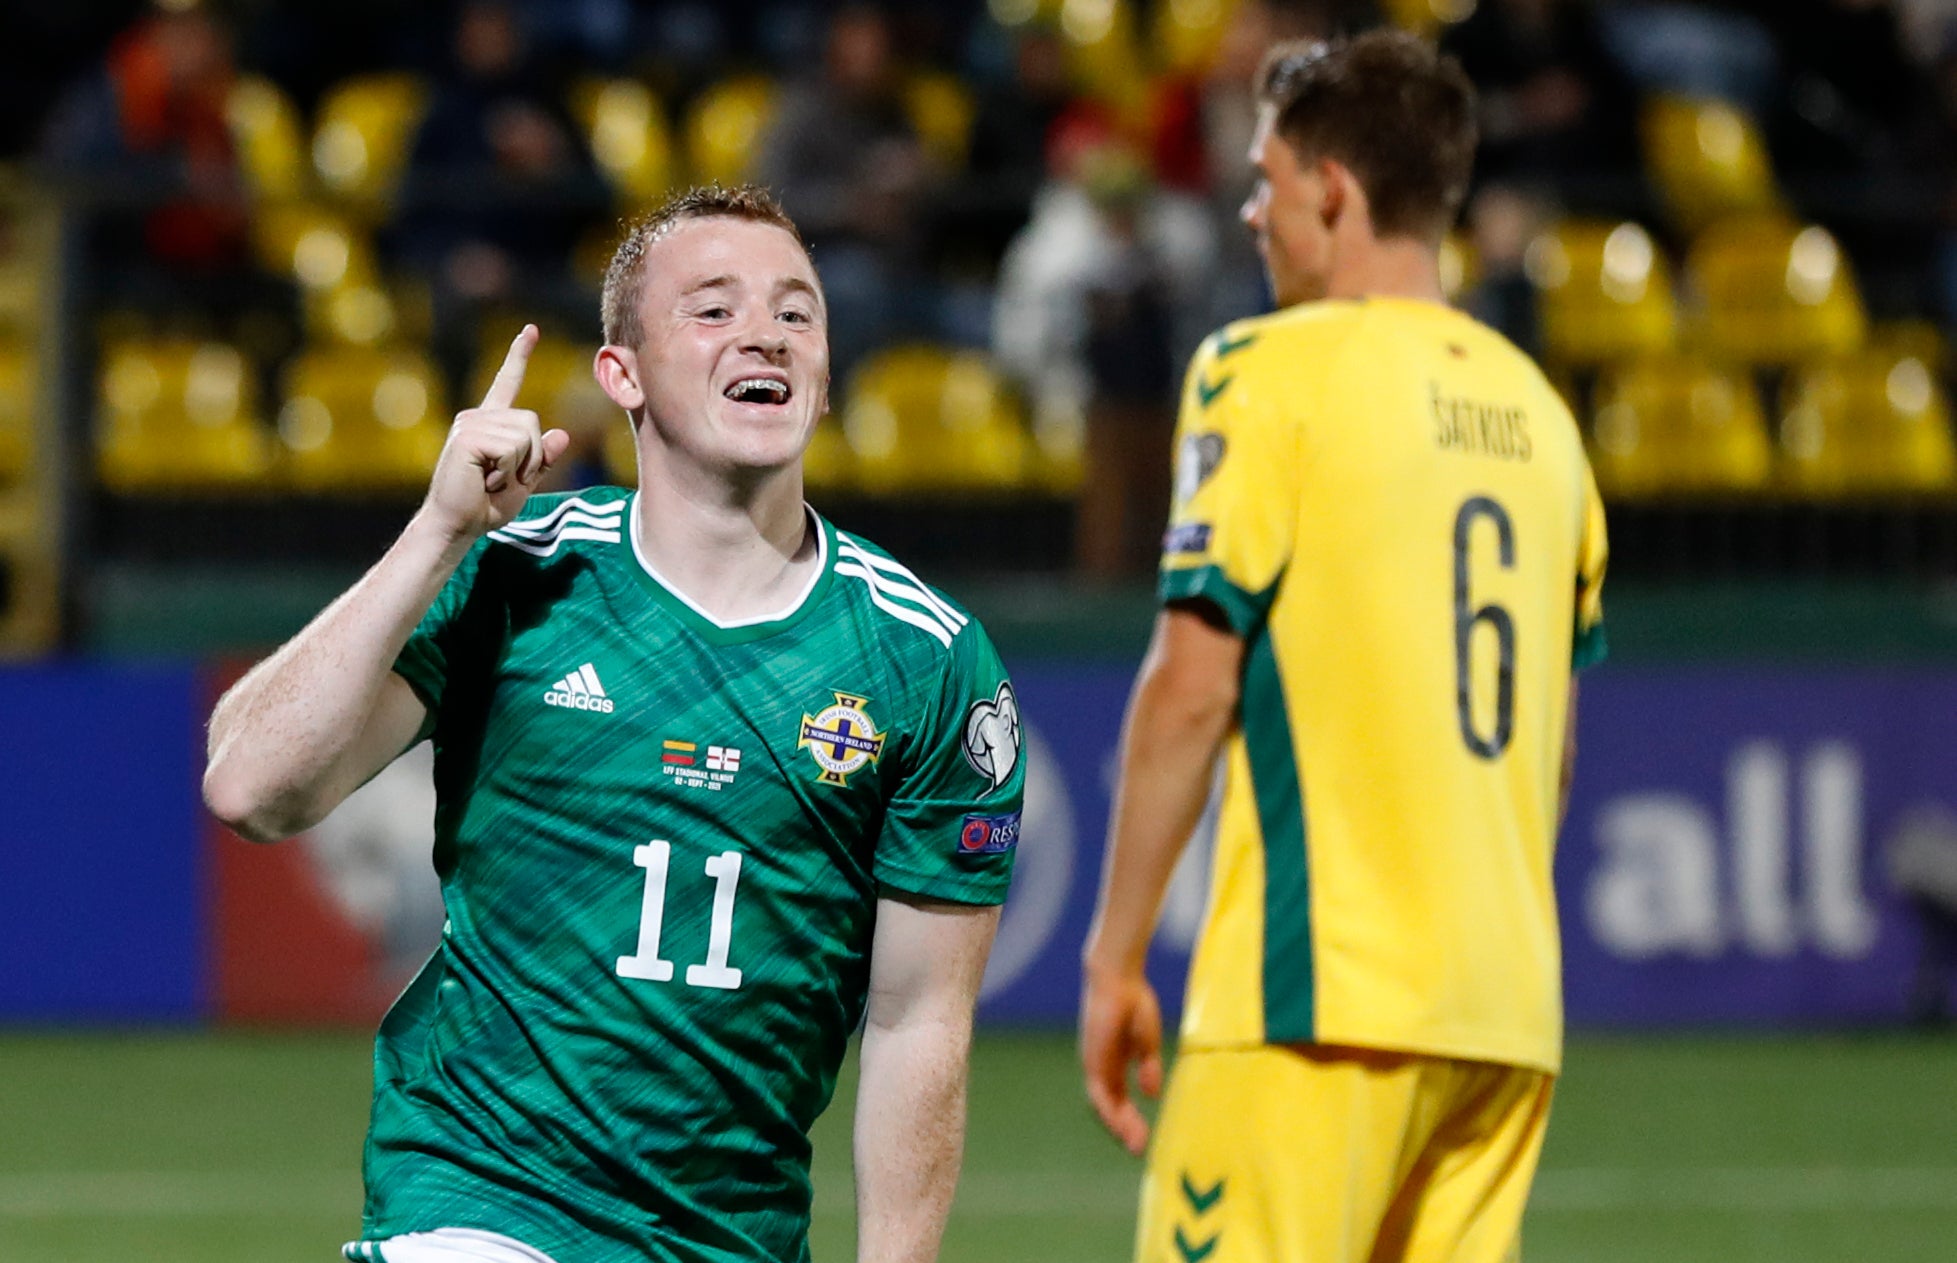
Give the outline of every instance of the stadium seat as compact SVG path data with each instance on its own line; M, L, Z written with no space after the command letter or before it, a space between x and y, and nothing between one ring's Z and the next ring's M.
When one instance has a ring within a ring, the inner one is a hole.
M613 484L636 488L638 481L636 462L636 446L629 422L622 418L620 423L605 432L602 444L602 459L607 476Z
M30 344L11 337L0 338L0 493L17 486L28 469L34 447L37 386L34 359Z
M1140 51L1132 0L1063 0L1058 9L1059 28L1063 37L1071 77L1085 94L1114 108L1121 115L1138 123L1146 112L1151 84Z
M399 322L394 302L380 279L377 261L367 230L347 217L323 207L304 203L284 203L267 207L255 218L254 231L258 255L268 268L292 278L300 288L308 339L370 346L384 343L396 333Z
M1640 358L1606 368L1597 384L1593 455L1600 489L1613 498L1637 499L1672 494L1747 493L1766 487L1772 473L1772 451L1756 386L1745 371L1721 368L1694 357L1668 354Z
M515 406L536 411L544 428L559 427L576 432L593 432L615 425L624 426L623 413L604 392L593 375L593 360L597 346L545 335L533 349ZM470 404L484 396L508 353L510 343L500 325L493 334L487 334L469 378Z
M1677 312L1669 266L1645 229L1631 222L1569 221L1542 232L1531 244L1525 256L1525 273L1536 293L1545 358L1565 364L1586 365L1667 350L1676 342Z
M1935 373L1941 374L1950 366L1949 347L1942 331L1937 324L1926 319L1884 321L1871 328L1869 341L1871 347L1896 353L1900 356L1913 356L1921 360Z
M676 183L674 145L668 120L656 96L643 84L631 79L585 79L572 87L571 106L595 161L608 180L620 201L630 206L639 206L661 199Z
M843 431L854 457L855 483L873 495L942 491L1001 491L1025 488L1034 472L1035 450L1008 389L981 354L925 345L909 345L880 351L855 372L843 414Z
M1443 239L1439 256L1440 273L1444 292L1451 302L1479 282L1479 258L1473 243L1463 232L1456 230L1448 233Z
M760 76L741 76L716 83L696 99L687 114L684 126L687 154L693 180L703 183L736 184L749 177L759 141L771 121L776 102L774 84Z
M312 162L321 185L356 214L372 222L387 211L408 161L414 137L427 103L427 88L413 75L390 73L353 77L333 87L321 101L312 146Z
M413 351L328 346L308 349L288 365L285 376L285 401L278 422L287 479L296 489L325 494L401 494L424 487L443 445L449 417L439 376L425 356Z
M947 170L962 170L966 164L976 107L969 89L954 75L928 71L915 74L906 86L905 101L907 115L925 150Z
M1654 98L1644 108L1641 125L1647 167L1674 221L1689 231L1697 231L1722 218L1736 214L1755 215L1777 211L1781 202L1763 139L1752 119L1723 101L1666 95Z
M1786 483L1792 491L1818 497L1919 493L1948 490L1957 479L1957 453L1952 450L1949 401L1930 366L1917 356L1876 350L1798 368L1785 383L1780 444Z
M42 655L54 647L58 635L61 606L57 556L45 537L45 525L37 521L0 526L0 660Z
M845 435L841 420L832 414L823 416L803 457L804 484L812 493L847 491L854 483L854 454Z
M1214 58L1238 4L1238 0L1177 0L1156 5L1151 29L1153 60L1158 67L1179 74L1198 74L1208 67Z
M149 494L261 487L273 466L272 446L259 418L256 382L244 357L232 346L213 342L163 341L126 343L110 347L103 356L98 385L97 471L104 486L118 493Z
M296 106L280 87L261 76L243 76L235 83L226 101L226 115L233 142L249 188L254 198L262 202L301 198L306 191L309 177L303 124Z
M1443 25L1462 21L1474 12L1478 0L1384 0L1383 7L1389 19L1397 26L1427 36L1434 36Z
M1750 364L1785 365L1815 357L1845 354L1861 347L1867 335L1867 318L1848 262L1832 236L1820 228L1764 218L1726 221L1703 233L1692 247L1688 266L1705 307L1705 340L1712 354Z

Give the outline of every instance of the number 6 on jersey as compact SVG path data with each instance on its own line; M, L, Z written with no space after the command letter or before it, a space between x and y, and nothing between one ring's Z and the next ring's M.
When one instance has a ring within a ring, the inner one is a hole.
M656 840L634 847L633 863L646 871L636 952L618 958L614 971L621 977L654 982L672 981L675 965L659 955L671 848L668 841ZM705 860L705 873L716 881L711 917L706 962L688 967L685 984L695 987L728 990L737 989L742 983L742 971L729 965L734 905L743 859L738 852L726 851Z

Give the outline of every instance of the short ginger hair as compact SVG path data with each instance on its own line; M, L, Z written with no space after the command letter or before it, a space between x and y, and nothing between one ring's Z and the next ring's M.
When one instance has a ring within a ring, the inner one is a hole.
M639 309L644 277L644 259L649 248L684 221L711 218L730 218L771 225L788 233L813 263L813 256L797 225L770 193L760 186L742 185L730 188L712 184L694 187L673 196L656 209L628 224L607 268L602 286L601 317L603 336L608 345L637 346L642 334Z
M1277 45L1267 55L1255 81L1259 101L1275 110L1274 129L1303 163L1329 158L1349 168L1365 193L1376 235L1439 242L1454 222L1467 195L1478 134L1476 92L1458 61L1407 32L1378 30L1332 42L1298 41Z

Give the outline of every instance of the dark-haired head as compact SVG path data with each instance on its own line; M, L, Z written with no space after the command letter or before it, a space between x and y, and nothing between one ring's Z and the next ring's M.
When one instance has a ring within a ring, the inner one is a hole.
M1455 221L1468 188L1477 136L1475 91L1458 63L1410 33L1376 30L1344 41L1280 44L1267 55L1256 81L1260 101L1271 114L1273 128L1304 165L1329 158L1350 170L1365 194L1375 236L1408 237L1436 245Z

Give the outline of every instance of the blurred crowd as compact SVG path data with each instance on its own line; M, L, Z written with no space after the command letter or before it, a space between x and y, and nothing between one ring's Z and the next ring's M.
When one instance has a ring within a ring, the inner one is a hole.
M1531 349L1539 339L1526 248L1543 225L1570 214L1666 223L1641 150L1640 103L1661 92L1728 101L1756 122L1799 218L1829 226L1856 263L1872 313L1957 322L1957 0L1002 0L924 5L825 4L812 0L457 0L448 4L362 0L151 4L31 7L0 54L0 161L19 160L90 211L90 292L109 319L222 335L271 375L308 337L299 282L253 249L257 191L235 126L239 83L273 84L303 119L315 119L339 84L385 72L408 72L419 87L400 178L367 219L381 269L420 301L426 344L461 398L488 327L535 318L579 341L596 341L596 271L609 231L648 191L622 188L577 94L594 76L648 86L666 118L689 121L728 84L762 84L764 122L730 170L774 188L811 240L829 298L839 385L882 346L916 341L985 349L1034 419L1076 418L1090 476L1079 488L1078 556L1086 572L1112 575L1148 566L1166 495L1166 453L1181 365L1205 331L1268 304L1257 256L1236 215L1248 189L1251 74L1269 44L1397 21L1422 27L1459 56L1482 92L1483 151L1459 247L1475 261L1460 301Z

